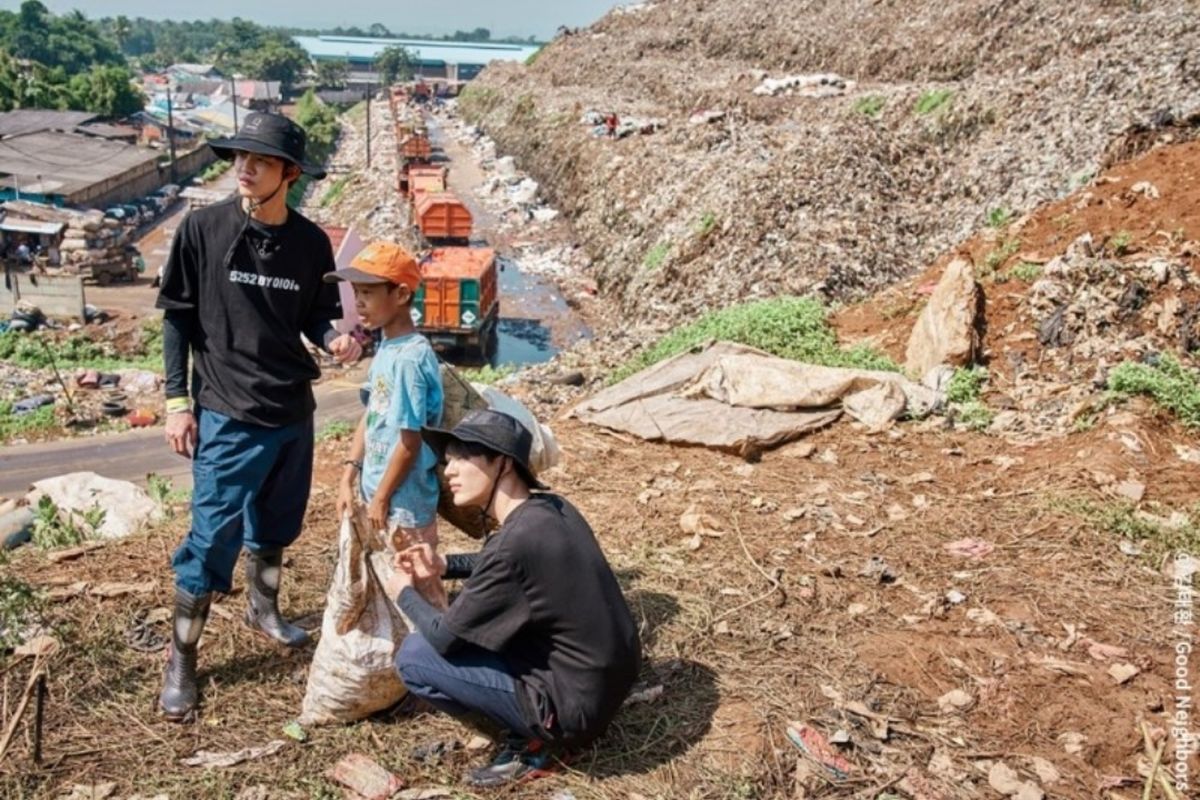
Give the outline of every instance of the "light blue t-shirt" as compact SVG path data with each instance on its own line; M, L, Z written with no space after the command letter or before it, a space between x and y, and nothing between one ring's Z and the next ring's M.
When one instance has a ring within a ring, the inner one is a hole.
M369 503L383 477L403 430L418 431L424 426L438 426L442 417L443 391L437 359L427 339L418 332L381 340L368 372L367 387L369 391L365 436L365 449L361 482L364 497ZM439 490L436 474L436 456L427 444L422 443L420 454L407 475L392 496L389 523L406 527L422 527L435 521Z

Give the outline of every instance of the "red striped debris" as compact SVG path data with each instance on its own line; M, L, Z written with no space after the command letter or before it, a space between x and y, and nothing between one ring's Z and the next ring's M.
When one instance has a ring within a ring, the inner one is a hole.
M403 788L404 784L402 780L370 758L362 754L352 753L342 758L326 775L330 780L345 787L364 800L386 800Z
M794 721L787 724L786 733L789 740L809 759L824 769L828 777L836 781L846 780L854 768L853 764L841 755L837 751L824 735L809 725Z

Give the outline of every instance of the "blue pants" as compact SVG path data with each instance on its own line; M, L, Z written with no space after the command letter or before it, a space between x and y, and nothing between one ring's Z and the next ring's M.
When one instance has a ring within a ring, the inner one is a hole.
M199 430L193 465L192 528L172 558L177 587L193 595L230 591L232 574L242 545L255 552L279 550L290 545L300 534L311 486L314 442L312 418L276 429L243 422L201 407L198 413Z
M463 646L448 657L439 654L420 633L412 632L406 636L396 654L396 669L409 691L447 714L459 718L475 713L482 713L500 727L526 739L545 739L547 734L533 730L524 717L517 695L520 687L498 654L474 646Z

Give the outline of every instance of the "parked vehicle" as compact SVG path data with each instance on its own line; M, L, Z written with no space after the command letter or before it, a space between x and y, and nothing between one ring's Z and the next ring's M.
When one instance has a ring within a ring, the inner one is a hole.
M419 331L428 337L435 349L459 351L472 356L486 357L494 341L499 312L497 260L493 249L473 247L448 247L433 249L421 262L422 280L412 306L413 320Z

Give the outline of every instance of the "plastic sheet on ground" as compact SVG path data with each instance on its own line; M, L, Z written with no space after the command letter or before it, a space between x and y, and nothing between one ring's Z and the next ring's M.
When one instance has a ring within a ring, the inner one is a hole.
M138 530L149 521L157 519L161 513L158 505L140 488L130 482L103 477L93 472L75 472L35 482L26 500L34 507L42 496L49 496L62 514L82 515L96 508L104 511L104 518L94 531L99 538L108 539L123 538Z
M726 342L716 342L659 363L577 405L571 413L587 423L626 432L648 440L712 447L745 456L789 442L836 421L844 413L876 430L905 414L926 414L940 400L938 393L894 373L824 367L778 358L750 347Z

